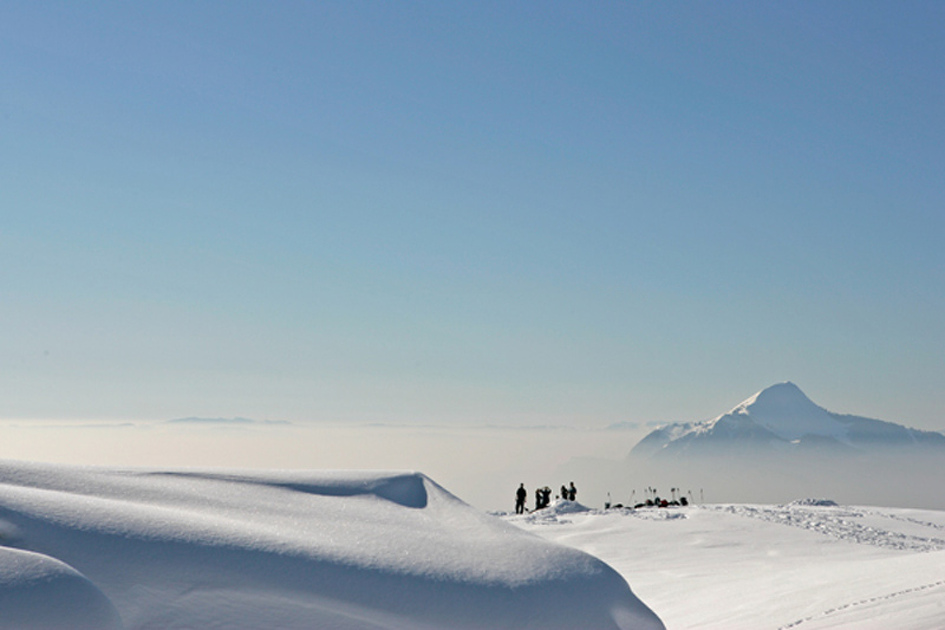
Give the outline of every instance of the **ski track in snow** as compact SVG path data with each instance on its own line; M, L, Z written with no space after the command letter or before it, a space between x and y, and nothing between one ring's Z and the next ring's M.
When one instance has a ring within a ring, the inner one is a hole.
M862 606L890 600L940 587L945 586L945 580L936 582L915 587L876 597L865 599L835 607L822 612L818 615L809 616L778 628L778 630L789 630L820 618L826 617Z
M945 532L945 525L935 523L927 521L923 521L909 517L905 517L894 514L876 512L868 510L862 510L867 514L885 517L894 520L905 522L935 529Z
M945 538L916 536L869 526L857 521L866 517L896 520L944 532L945 526L938 524L862 508L838 507L804 507L796 505L761 506L739 505L705 506L703 509L721 511L743 517L759 519L768 522L801 528L840 540L890 549L913 552L929 552L945 550Z

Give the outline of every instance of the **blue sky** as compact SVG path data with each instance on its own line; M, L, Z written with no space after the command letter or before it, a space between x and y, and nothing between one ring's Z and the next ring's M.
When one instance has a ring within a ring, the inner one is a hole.
M3 418L155 419L197 416L313 421L607 425L619 421L689 421L721 413L767 385L791 379L821 406L945 430L945 118L945 6L933 2L527 3L4 2L0 9L0 399Z

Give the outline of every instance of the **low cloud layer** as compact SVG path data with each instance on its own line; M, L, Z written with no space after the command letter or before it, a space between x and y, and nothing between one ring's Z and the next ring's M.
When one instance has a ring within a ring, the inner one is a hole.
M205 417L185 417L166 421L166 424L185 424L208 425L287 425L292 423L286 421L256 420L240 417L227 418L217 417L213 418Z
M436 425L362 425L352 426L209 418L157 423L0 423L0 458L89 465L173 468L247 468L413 470L423 472L470 504L485 510L512 510L518 483L527 485L531 507L534 488L547 485L555 490L572 481L578 486L578 500L591 507L602 507L606 501L626 504L643 499L647 488L656 488L662 496L669 496L673 487L697 501L781 503L804 498L828 498L844 503L945 508L945 493L932 482L945 465L945 460L891 453L882 458L852 458L772 463L763 459L697 460L670 463L634 462L626 456L651 428L645 426L590 430L559 426L507 428Z
M531 489L546 485L556 488L573 480L578 484L583 499L594 505L603 501L606 493L576 479L561 478L558 469L577 456L619 461L647 430L590 430L559 426L506 428L498 427L460 427L444 425L359 425L295 424L244 419L189 418L155 423L94 423L36 423L0 424L0 458L107 466L410 470L423 472L467 502L486 510L512 510L515 490L521 482Z

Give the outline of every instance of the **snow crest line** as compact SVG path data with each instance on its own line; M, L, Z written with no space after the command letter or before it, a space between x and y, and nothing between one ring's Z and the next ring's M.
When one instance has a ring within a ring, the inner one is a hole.
M806 617L778 628L778 630L789 630L816 619L829 616L837 613L842 612L861 606L889 600L943 586L945 586L945 579L937 582L923 585L877 597L869 598L846 604L829 609L817 615Z
M809 508L797 506L760 506L730 505L728 506L706 506L706 508L741 516L804 529L841 540L901 551L920 552L929 552L945 550L945 539L932 537L913 536L865 525L856 521L867 516L880 516L942 530L941 526L903 517L895 517L866 510L856 510L848 508Z

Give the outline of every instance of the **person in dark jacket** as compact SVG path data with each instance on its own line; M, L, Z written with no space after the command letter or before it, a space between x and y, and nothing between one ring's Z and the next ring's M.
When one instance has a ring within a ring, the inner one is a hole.
M571 501L576 501L576 495L577 491L573 481L571 481L568 490L568 494L567 498Z
M525 505L527 497L527 492L524 486L524 483L522 483L516 492L516 496L515 511L516 514L523 514L525 510Z

